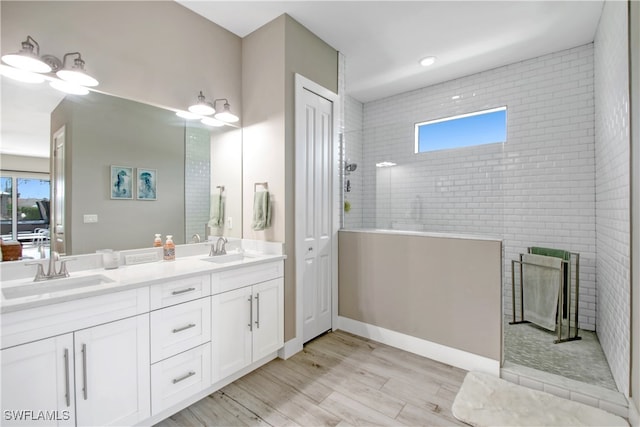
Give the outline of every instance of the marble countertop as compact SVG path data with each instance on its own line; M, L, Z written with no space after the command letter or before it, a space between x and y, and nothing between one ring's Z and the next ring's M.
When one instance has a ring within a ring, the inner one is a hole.
M180 279L204 274L233 269L285 259L285 255L276 255L253 252L244 252L244 259L219 264L206 260L207 255L196 255L177 258L173 261L158 261L142 264L121 266L116 269L109 270L102 268L72 272L68 279L55 279L38 282L33 282L33 277L6 281L2 281L2 289L0 303L0 313L6 313L73 300L132 289L156 284L172 279ZM22 297L5 298L5 290L12 288L24 286L47 286L67 280L81 281L81 277L90 279L98 275L107 278L110 282L77 287ZM47 267L44 262L45 272Z

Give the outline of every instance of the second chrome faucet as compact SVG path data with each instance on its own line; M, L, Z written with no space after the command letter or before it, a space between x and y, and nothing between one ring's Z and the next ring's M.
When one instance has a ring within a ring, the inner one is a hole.
M226 254L226 248L225 246L228 241L225 237L219 237L215 244L211 244L211 248L210 251L209 256L217 256Z

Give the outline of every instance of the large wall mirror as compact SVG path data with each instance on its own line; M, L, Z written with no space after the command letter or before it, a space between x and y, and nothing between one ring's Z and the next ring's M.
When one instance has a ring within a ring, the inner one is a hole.
M242 237L241 177L242 163L242 130L232 127L212 128L177 117L173 111L97 92L83 96L62 94L45 84L31 85L2 77L2 165L2 234L4 240L20 239L26 249L34 240L25 236L46 228L59 234L56 250L67 255L85 254L108 248L118 250L151 247L155 234L172 235L177 243L190 243L196 234L204 241L207 234ZM224 215L210 228L212 203L219 205L222 201ZM52 145L56 148L56 161L49 160ZM51 212L58 218L56 225L50 224ZM48 207L45 199L54 201L55 210ZM54 187L60 188L59 197L54 196ZM24 256L39 257L38 253L32 252ZM55 165L49 176L48 165ZM38 182L40 191L32 190Z

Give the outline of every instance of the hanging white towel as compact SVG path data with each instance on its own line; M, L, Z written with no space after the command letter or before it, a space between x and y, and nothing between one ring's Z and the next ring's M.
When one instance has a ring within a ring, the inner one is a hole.
M553 257L531 254L523 254L522 260L525 264L522 265L523 273L523 285L524 319L544 328L549 330L554 331L556 327L556 321L560 283L562 258Z
M210 197L210 219L208 223L209 227L216 228L220 228L224 226L224 220L225 198L220 194L212 194Z
M271 206L270 193L267 191L254 192L253 220L252 223L252 229L258 231L265 230L271 226Z

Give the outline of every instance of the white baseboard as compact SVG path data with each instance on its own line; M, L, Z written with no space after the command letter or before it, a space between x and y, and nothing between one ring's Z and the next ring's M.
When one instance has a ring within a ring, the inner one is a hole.
M285 360L294 355L303 349L303 343L301 337L296 337L284 343L284 346L278 352L278 357Z
M628 418L629 422L632 427L640 427L640 414L637 406L632 398L627 398L629 403L629 413Z
M496 376L500 376L500 362L489 358L439 344L422 339L344 317L338 317L338 329L364 337L413 353L469 371L479 371L488 373Z

